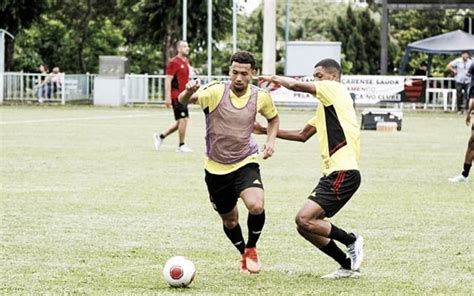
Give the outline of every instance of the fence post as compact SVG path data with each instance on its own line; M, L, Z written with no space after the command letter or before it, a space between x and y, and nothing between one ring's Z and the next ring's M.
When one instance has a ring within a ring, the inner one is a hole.
M125 104L129 104L130 100L130 74L125 74Z
M90 76L89 72L86 72L86 96L88 100L90 97Z
M24 78L23 71L21 71L20 74L20 99L23 103L24 97Z
M3 104L4 94L4 89L3 85L5 84L3 84L4 78L4 73L0 73L0 104Z
M62 81L61 94L61 104L64 105L65 105L66 101L65 90L66 86L65 81L65 75L66 74L62 73L60 79L61 83Z
M150 103L149 102L149 90L148 81L149 83L148 78L148 73L145 73L145 92L146 104Z

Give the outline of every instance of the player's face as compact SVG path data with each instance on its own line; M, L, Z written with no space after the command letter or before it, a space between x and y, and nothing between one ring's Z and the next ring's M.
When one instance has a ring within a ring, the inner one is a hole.
M183 55L186 56L188 56L190 50L189 46L187 42L180 42L178 46L178 52Z
M335 71L330 71L327 69L320 66L319 66L314 69L313 76L316 81L329 80L334 80L339 81L339 76L337 72Z
M233 61L230 68L229 74L230 78L233 88L233 90L237 92L241 92L246 90L248 85L251 81L254 74L255 74L255 70L251 68L251 64L244 64Z
M467 53L462 53L462 59L465 61L467 61L469 57L469 54Z

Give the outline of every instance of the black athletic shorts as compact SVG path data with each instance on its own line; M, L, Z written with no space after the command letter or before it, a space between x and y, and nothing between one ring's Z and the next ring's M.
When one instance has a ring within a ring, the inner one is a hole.
M182 104L177 100L172 100L172 105L174 113L175 120L178 120L184 118L188 118L189 116L188 108L187 105Z
M325 212L325 217L331 217L335 215L350 199L357 190L361 182L360 172L357 170L350 170L346 171L336 171L327 176L322 177L308 198L312 200L321 206Z
M231 212L236 205L241 192L245 189L253 187L263 188L259 167L258 163L250 163L235 171L224 175L220 175L212 174L205 170L205 179L207 186L211 203L216 211L220 214L225 214Z

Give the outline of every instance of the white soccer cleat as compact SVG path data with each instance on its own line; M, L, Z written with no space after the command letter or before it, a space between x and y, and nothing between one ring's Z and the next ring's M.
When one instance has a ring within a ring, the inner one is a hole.
M163 141L163 139L161 139L159 134L158 133L154 133L153 135L154 141L154 145L156 150L160 150L159 149Z
M329 274L322 276L321 279L332 279L351 278L359 278L361 275L362 274L358 271L351 270L342 268L340 268L335 271Z
M348 252L350 256L351 262L351 270L355 271L359 269L363 260L363 254L364 256L363 250L363 246L364 242L363 237L359 235L354 235L356 236L356 240L351 244L347 247Z
M183 145L179 147L176 150L176 152L181 153L190 153L194 151L185 145Z
M469 178L467 177L462 176L464 175L458 175L448 179L451 182L455 183L468 182L469 180Z

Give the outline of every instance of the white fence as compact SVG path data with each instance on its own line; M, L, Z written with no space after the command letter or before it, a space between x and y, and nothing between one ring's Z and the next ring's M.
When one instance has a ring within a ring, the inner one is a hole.
M125 76L125 102L129 104L143 104L164 103L164 84L166 75L131 74ZM191 79L199 79L202 85L208 83L209 81L207 76L195 76ZM211 81L215 80L218 81L227 80L229 76L212 76Z
M62 73L59 75L60 79L58 84L40 84L46 79L46 74L15 72L7 72L0 75L0 79L3 83L3 90L0 90L0 102L9 101L18 101L22 102L29 101L54 102L64 104L69 101L88 100L92 98L95 74L66 74Z
M3 91L0 90L0 103L10 101L31 102L40 101L58 103L64 104L71 101L86 100L90 102L93 100L95 74L61 74L61 87L55 89L51 87L46 92L39 90L39 83L45 78L43 74L16 72L8 72L3 74L3 80L0 79L0 88L3 81ZM123 96L126 104L160 104L164 103L164 89L165 75L129 74L125 78L125 87L123 91ZM449 106L453 110L454 103L456 95L453 78L427 78L424 96L426 98L416 103L408 103L413 108L419 107L430 108L443 108L446 112ZM309 101L303 96L298 96L298 94L290 96L284 95L284 96L274 93L274 99L277 105L296 106L313 106L316 104L314 100ZM192 78L200 79L202 85L208 83L208 76L196 76ZM220 81L228 79L228 76L212 76L210 80L215 80ZM395 102L387 104L385 103L378 103L379 106L392 106Z

